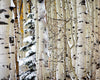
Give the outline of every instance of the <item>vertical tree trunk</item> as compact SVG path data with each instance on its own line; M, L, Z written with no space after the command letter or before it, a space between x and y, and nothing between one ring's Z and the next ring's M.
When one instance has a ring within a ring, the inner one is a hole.
M38 75L37 73L38 78L36 79L41 80L45 80L47 76L47 71L48 63L47 65L48 58L47 53L48 55L48 48L47 44L48 40L47 37L48 39L47 26L46 28L46 23L45 14L46 16L45 9L45 2L44 4L45 0L44 1L40 1L38 0L38 19L39 33L39 48L38 61L38 70L37 71Z
M77 41L77 17L76 4L76 0L72 0L71 2L72 6L72 27L71 25L72 29L72 32L74 43L73 42L74 45L71 51L72 60L72 64L75 71L76 73L77 71L77 66L76 68L77 62L76 63L77 55L77 49L76 45Z
M18 23L18 19L17 14L18 16L17 11L17 0L13 0L15 5L14 13L15 19L14 27L15 33L15 57L16 69L16 79L19 80L19 65L17 57L18 57L18 50L17 52L18 48L18 38L19 32Z
M0 51L1 49L0 54L0 80L9 80L10 76L10 72L9 74L10 70L10 63L11 65L10 61L9 46L9 29L10 25L9 27L10 22L9 24L10 18L9 18L10 16L9 12L11 12L10 5L11 4L10 0L6 1L7 0L1 0L0 3Z
M36 47L36 70L38 70L39 65L38 62L39 49L39 32L38 19L38 9L37 0L32 0L33 6L34 19L35 29L35 35ZM36 75L36 79L38 80L38 75ZM37 72L37 74L39 74L38 71Z
M54 37L53 36L54 33L53 26L54 28L53 23L53 19L50 18L54 18L54 0L51 0L49 1L50 3L49 2L50 6L47 6L51 8L49 9L48 7L49 13L49 27L48 25L49 33L48 31L49 35L49 52L50 66L50 79L53 79L54 77L54 71L53 73L54 69L54 49L53 45L54 47L53 43L54 45L53 41Z
M97 13L98 18L97 22L98 26L97 25L98 33L98 37L96 38L98 38L97 42L98 48L96 48L98 51L96 57L97 55L96 60L97 64L96 65L96 79L94 80L100 80L100 0L97 0L97 9L96 7L98 14Z
M19 33L20 31L20 48L23 47L23 38L24 34L22 33L24 33L23 28L23 0L19 0L19 20L20 20L19 24L20 28ZM19 54L20 58L21 58L25 57L23 56L23 52L22 52L20 53Z
M63 9L65 8L64 3L64 1L58 0L56 0L56 4L57 14L57 24L58 30L58 34L57 38L58 36L57 41L57 58L58 56L57 63L56 75L56 79L58 80L61 79L59 80L64 80L65 78L65 73L64 68L65 70L64 66L65 67L64 65L65 61L65 52L66 54L65 49L66 43L64 43L65 41L64 42L65 38L64 40L66 32L65 31L66 27L64 26L66 25L64 21L65 18L66 20L64 10Z
M15 44L14 38L15 40L14 33L14 20L15 22L14 17L14 11L12 9L9 13L10 18L8 19L10 19L9 22L9 27L10 25L9 32L9 48L10 60L11 64L10 62L10 80L15 80L15 68L16 70L15 65L15 46L14 42ZM10 7L14 8L15 7L13 1L14 0L11 0L11 2Z
M98 28L97 17L98 19L97 12L97 0L95 0L93 3L93 10L94 8L93 15L93 21L94 19L93 23L94 21L93 28L93 32L94 40L93 49L92 62L92 80L95 80L96 76L96 67L97 61L98 47Z
M80 0L76 0L77 2L77 22L78 20L77 29L77 50L78 60L77 58L78 62L77 60L78 65L77 63L78 72L77 75L79 80L84 80L85 78L86 73L85 62L86 57L85 46L85 30L86 26L85 28L86 24L85 22L86 18L86 13L85 15L86 11L86 4L85 0L81 0L80 2Z

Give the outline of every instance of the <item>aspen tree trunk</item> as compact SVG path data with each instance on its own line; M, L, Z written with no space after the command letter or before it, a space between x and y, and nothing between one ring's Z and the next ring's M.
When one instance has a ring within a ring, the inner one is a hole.
M58 31L57 22L56 18L57 20L57 15L56 4L56 0L52 0L54 1L52 3L54 7L53 8L53 13L54 15L50 18L54 18L53 21L53 49L54 57L53 55L54 59L53 61L54 63L54 71L53 72L54 76L54 80L56 80L56 75L57 61L57 57L58 59L57 54L57 45ZM51 7L52 7L52 6L51 5ZM51 12L51 14L52 14L52 13Z
M50 59L51 64L50 64L50 70L51 72L50 73L51 74L50 77L51 77L51 79L56 80L56 67L57 67L57 37L58 37L58 28L57 28L57 13L56 13L56 0L51 0L50 4L51 3L51 6L48 6L48 7L51 7L51 10L50 10L51 12L49 14L50 14L48 18L49 18L49 24L50 26L49 26L49 32L51 32L49 34L50 41L49 42L51 43L49 45L51 46L49 47L50 49L49 49L49 52L51 52L50 55L52 57ZM51 41L51 42L50 41Z
M91 80L91 72L92 66L91 68L92 60L91 62L92 56L92 49L93 45L92 38L93 40L92 29L92 23L93 25L92 20L93 19L92 16L93 18L92 13L92 2L90 1L86 1L86 5L87 9L86 10L87 18L85 22L86 24L85 32L86 30L85 35L85 39L86 43L85 41L86 45L85 43L86 57L86 79Z
M76 68L77 62L76 64L77 54L77 49L76 45L77 41L77 17L76 4L76 0L71 0L72 8L72 27L71 25L72 29L72 32L74 43L73 42L74 45L71 51L72 59L72 64L75 71L76 73L77 71L77 66Z
M77 63L78 63L77 66L78 71L77 74L79 80L84 80L85 78L86 73L85 62L86 57L85 46L85 30L86 26L85 28L86 24L85 22L86 18L86 13L85 15L86 9L86 4L85 0L79 1L81 0L76 0L77 2L77 22L78 20L77 29L77 34L78 32L77 36L78 40L77 38L77 56L78 54L77 58L78 56Z
M72 18L72 10L69 9L73 9L71 8L71 2L69 1L64 2L66 3L66 18L69 21L66 23L66 31L67 33L66 33L66 36L67 36L66 70L67 70L67 74L66 74L66 77L67 79L77 80L77 77L74 68L73 68L73 65L72 65L73 63L72 63L73 58L71 57L74 54L70 52L72 51L73 47L75 46L75 41L74 41L74 38L72 33L72 20L73 18ZM71 18L72 18L72 19Z
M49 54L50 58L49 56L50 62L50 79L51 79L55 78L52 76L54 76L53 72L54 74L53 70L54 72L54 62L53 59L54 61L53 57L54 59L54 54L53 49L54 51L53 44L54 44L53 41L54 37L52 37L54 32L53 29L54 25L53 27L53 20L54 19L49 19L49 27L48 25L49 31ZM49 7L50 7L49 18L51 17L52 18L54 17L54 5L53 7L54 3L53 5L54 1L55 0L50 0L49 3L50 1L50 6L46 6ZM48 9L49 9L49 8L48 7Z
M71 43L72 41L69 42L70 39L73 40L70 38L71 37L71 21L70 21L66 23L66 36L67 36L67 41L66 41L67 43L66 44L67 44L67 51L66 51L66 79L71 80L71 76L70 76L70 73L71 71L70 71L70 60L71 60L71 52L70 51L71 49L69 48L69 44L72 45L72 43ZM66 9L66 19L68 20L69 19L71 18L69 9L70 10L68 3L69 4L67 0L65 1L65 9ZM70 43L68 44L68 43Z
M64 12L62 8L63 7L64 8L63 4L64 6L64 3L60 0L56 0L56 4L57 14L57 20L58 18L57 22L58 32L57 45L57 58L58 56L57 63L56 75L56 79L58 80L61 79L59 80L64 80L65 78L65 73L64 68L65 70L64 66L64 62L65 58L64 60L65 56L64 58L65 54L64 56L65 52L64 49L65 51L65 46L66 44L64 43L65 31L65 26L64 28L65 24L66 23L62 20L66 18L65 17L65 16L63 12ZM58 21L61 19L62 21ZM62 2L62 7L61 5ZM65 44L65 45L64 45L64 44Z
M48 39L47 33L48 35L47 30L46 23L45 14L46 16L45 9L45 3L44 5L45 0L43 1L38 1L38 18L39 32L39 48L38 61L38 67L37 74L38 72L37 77L38 75L37 79L40 80L46 80L47 76L47 71L48 63L47 65L48 58L47 53L48 55L48 49L47 42L48 44L47 40L48 41L47 37Z
M88 79L91 80L92 78L92 61L93 63L92 58L93 52L94 38L94 34L93 29L94 31L93 25L94 27L94 21L93 20L94 16L93 11L94 13L93 5L93 1L91 0L86 2L88 3L88 6L87 6L89 9L88 8L89 12L89 16L88 16L90 24L88 26L88 34L90 34L90 36L88 36L88 41L89 41L88 45L89 43L88 47L90 54L90 61L89 59L90 65L89 63L90 67L88 69L89 74L88 72L87 75L89 75L90 78ZM90 26L90 27L89 28L89 26ZM90 38L89 39L89 37L90 37ZM87 62L88 64L88 61ZM88 66L87 65L87 67L88 67Z
M94 14L93 18L94 22L93 20L94 24L93 26L94 30L93 28L94 38L94 43L93 48L94 46L93 50L92 61L92 80L95 80L96 76L96 67L97 61L98 47L98 28L97 17L98 19L97 12L97 8L96 10L97 6L97 0L95 0L93 3L94 8L93 6L94 9L93 16Z
M19 29L20 35L20 49L23 45L23 35L24 37L23 32L24 32L23 29L23 0L19 0L19 18L20 22L19 20L20 31ZM20 58L21 58L25 57L23 56L23 52L22 52L19 54Z
M42 22L40 21L39 20L40 19L39 15L43 13L40 12L39 14L39 10L41 10L40 7L41 2L40 4L39 2L37 3L38 7L38 20L39 32L39 48L38 46L39 50L38 59L38 63L37 76L37 80L43 80L44 79L43 76L43 72L42 74L43 70L43 55L42 57L43 53L43 41L42 43L43 39L43 28L44 26Z
M51 2L53 1L49 0L45 0L46 14L47 12L46 17L48 30L48 58L49 56L48 61L48 67L47 71L48 69L48 74L47 79L50 80L48 79L53 79L53 72L51 71L54 71L50 68L52 68L52 62L54 61L51 60L52 58L51 59L52 55L52 50L53 52L52 48L53 50L52 46L52 42L51 44L52 40L52 35L51 37L52 33L52 27L51 29L52 24L51 26L52 22L51 24L52 21L50 17L51 17L51 10L52 10L51 6L52 8L51 4L52 6Z
M9 24L10 18L9 20L10 15L9 12L11 11L10 8L10 0L6 1L7 0L1 0L0 3L0 51L1 49L0 54L0 80L9 80L10 76L10 72L9 74L10 70L10 61L9 46L9 26L10 28Z
M18 37L19 33L18 35L19 31L17 30L19 30L18 26L18 22L17 11L17 0L13 0L15 5L14 11L15 21L14 25L15 35L15 44L14 42L15 46L15 57L16 69L16 79L19 80L19 76L18 78L19 74L19 66L17 56L18 58L18 52L17 54L18 50L17 52L18 48L18 45L17 40L18 42Z
M17 34L18 32L17 39L17 55L18 63L21 58L21 53L20 49L21 45L21 40L20 42L21 38L20 40L21 36L20 27L20 5L19 7L20 3L20 0L17 0L17 12L18 24L18 30ZM20 73L16 76L19 76L21 72L20 67L18 64L19 71L17 72Z
M39 49L39 32L38 19L38 9L37 0L32 0L33 5L34 9L33 7L34 18L35 30L35 35L36 47L36 69L38 70L39 65L38 62ZM38 80L38 75L36 75L36 79ZM38 71L37 74L39 74Z
M62 18L64 21L63 20L63 25L64 33L63 31L64 43L63 47L64 45L64 51L63 56L64 66L63 64L64 68L64 79L66 79L66 58L67 46L68 45L67 43L67 39L66 30L67 32L66 28L67 30L66 25L67 21L64 20L68 19L66 17L66 0L62 0L61 5L62 17Z
M98 26L97 25L98 33L98 37L96 38L98 38L97 42L98 48L98 52L96 56L97 56L96 59L97 64L96 65L96 79L94 80L100 80L100 0L97 0L97 9L96 7L97 11L98 15L97 13L98 18L97 22Z
M15 46L14 42L15 44L14 38L15 40L14 33L14 12L11 10L9 13L10 18L8 19L10 19L9 22L9 27L10 25L9 32L9 47L10 61L10 80L15 80ZM15 8L14 7L13 5L14 5L13 1L11 1L11 6L9 6L13 8L11 9Z
M20 18L19 11L19 0L17 0L17 12L18 24L18 33L17 31L18 34L17 39L18 37L17 42L17 49L18 57L17 55L18 59L19 62L20 57L20 20L19 16Z

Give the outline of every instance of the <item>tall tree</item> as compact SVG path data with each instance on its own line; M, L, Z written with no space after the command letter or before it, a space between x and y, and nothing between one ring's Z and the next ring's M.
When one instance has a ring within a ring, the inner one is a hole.
M3 80L8 80L13 76L9 74L12 74L10 72L12 69L12 63L10 59L13 59L14 57L15 56L11 56L10 52L11 53L10 51L11 47L12 46L14 45L9 45L10 41L12 40L13 43L14 37L13 40L9 37L9 29L11 28L10 23L11 25L13 21L11 20L12 18L11 14L10 14L13 9L11 6L11 1L9 0L8 2L5 0L1 0L0 3L1 7L0 8L0 45L1 43L0 48L1 52L0 53L0 79ZM13 24L12 27L14 27ZM13 78L14 80L14 75ZM10 50L9 48L10 46ZM13 51L12 53L14 53Z
M85 23L87 16L85 13L86 13L86 1L85 0L81 0L80 2L80 0L76 0L77 2L77 58L78 56L77 63L78 63L77 66L78 71L77 74L79 80L84 80L86 75L85 59L86 59L85 45L85 33L86 23Z
M14 11L15 21L14 25L15 35L15 42L14 40L15 44L14 42L15 48L15 57L16 69L16 79L19 80L19 69L18 56L18 40L19 30L18 23L18 19L17 6L17 0L13 0L15 5Z

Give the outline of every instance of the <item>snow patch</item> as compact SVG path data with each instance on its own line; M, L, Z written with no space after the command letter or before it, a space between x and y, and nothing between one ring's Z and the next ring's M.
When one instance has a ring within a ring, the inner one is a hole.
M25 38L24 38L23 42L27 42L31 43L32 41L33 36L29 36Z
M24 23L24 27L25 26L29 24L34 23L34 19L29 19Z
M13 0L11 0L11 7L15 7L15 3L14 5Z
M31 48L32 51L35 52L36 52L36 46L34 44Z

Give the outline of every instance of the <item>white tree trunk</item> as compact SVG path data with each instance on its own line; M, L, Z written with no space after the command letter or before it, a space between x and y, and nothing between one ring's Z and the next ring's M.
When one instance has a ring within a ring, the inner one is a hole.
M77 29L77 56L78 54L77 58L78 56L77 63L78 63L77 66L78 71L77 74L79 80L84 80L85 78L86 72L85 69L86 71L85 62L86 57L85 46L85 30L86 26L85 28L86 24L85 22L86 20L86 13L85 15L86 11L86 4L85 0L79 1L81 0L76 0L77 2L77 22L78 20Z
M12 11L13 12L9 11L10 18L8 19L10 19L9 22L9 48L10 60L11 64L10 62L10 80L15 80L15 64L16 66L15 61L15 44L13 43L15 43L14 39L15 41L14 30L14 20L15 22L14 17L14 12ZM14 7L14 6L11 5L11 7L15 8ZM14 1L10 2L13 3L13 2Z
M98 19L97 23L98 25L98 38L97 42L98 46L98 51L96 59L97 64L96 65L96 79L94 80L100 80L100 0L96 0L99 1L97 3L97 7L98 15L97 13Z
M38 19L39 33L39 48L38 59L38 63L37 76L38 76L37 79L40 80L45 80L47 77L47 71L48 63L47 65L48 57L48 34L46 25L46 21L45 14L46 16L45 7L45 3L44 2L46 1L44 0L44 1L40 2L42 1L38 1Z
M0 3L0 51L1 49L0 54L0 80L9 80L10 76L10 72L9 74L10 70L10 61L9 46L9 26L10 28L9 24L9 20L10 14L9 15L10 9L10 0L6 1L8 0L1 0Z

